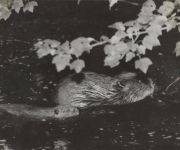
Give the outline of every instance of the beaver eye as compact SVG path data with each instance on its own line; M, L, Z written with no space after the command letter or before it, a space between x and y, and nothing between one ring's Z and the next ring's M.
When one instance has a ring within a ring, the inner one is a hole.
M59 110L57 109L55 109L54 112L54 114L58 115L59 114Z
M124 88L125 87L125 83L121 82L123 81L118 81L117 83L119 87Z

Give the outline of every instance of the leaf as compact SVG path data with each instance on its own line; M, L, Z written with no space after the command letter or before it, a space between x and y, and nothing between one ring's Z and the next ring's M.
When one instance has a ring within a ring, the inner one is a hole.
M104 65L107 66L111 67L112 68L119 65L121 63L119 61L120 59L118 55L116 56L106 56L104 61Z
M153 0L148 0L144 3L143 4L143 5L139 14L138 13L138 17L139 17L137 21L143 24L145 24L151 21L153 16L153 12L156 8L156 5Z
M27 3L26 4L23 8L24 13L25 12L28 11L32 13L33 13L35 5L36 6L38 6L38 3L35 1L31 1Z
M112 6L113 6L119 1L117 0L109 0L109 7L112 8Z
M174 10L175 9L175 5L174 2L166 1L165 2L164 0L163 5L160 6L158 10L159 13L165 16L169 16Z
M124 25L128 27L132 27L136 25L137 23L137 21L135 20L131 20L124 23Z
M156 38L160 35L162 35L162 30L161 26L157 24L155 24L151 25L148 29L147 27L147 33L155 38Z
M132 26L134 27L129 27L126 32L127 32L128 37L131 39L134 37L132 36L138 35L139 29L137 26Z
M150 23L153 19L154 15L152 13L148 14L145 15L145 14L140 13L138 16L137 22L144 25L145 24L146 24Z
M175 50L176 57L180 56L180 41L176 43L176 46L174 52Z
M50 54L53 54L51 55L55 54L55 52L56 50L49 47L49 45L45 44L43 44L42 47L38 48L37 50L37 54L39 58L41 58Z
M6 20L10 17L11 13L11 12L8 8L4 7L1 7L0 10L0 21L2 19Z
M116 44L120 42L121 39L122 38L116 35L113 35L110 40L111 44Z
M47 39L45 40L40 41L35 44L34 45L35 50L37 50L37 54L39 58L41 58L50 54L53 55L57 54L56 53L56 49L60 44L60 42L55 40Z
M9 9L12 4L13 0L0 0L0 8L3 7L5 7Z
M139 45L131 41L126 43L128 47L128 49L132 51L132 52L136 52L137 48L138 50Z
M118 44L119 43L121 39L125 38L127 35L124 31L117 31L111 38L110 40L111 44Z
M143 4L143 5L141 9L141 11L138 15L138 17L137 21L142 24L147 24L153 20L154 18L153 12L156 8L156 4L155 3L153 0L148 0L144 3Z
M11 9L14 9L18 14L20 10L24 5L22 0L14 0L12 5Z
M145 36L142 42L142 45L146 48L150 50L153 50L151 49L155 46L159 46L160 44L160 43L157 37L156 36L148 35L146 36Z
M160 15L154 15L153 19L154 18L152 21L153 22L150 22L151 27L153 25L157 25L162 26L168 21L169 21L166 16Z
M145 12L149 11L154 11L156 9L156 5L154 1L152 0L147 0L147 1L143 3L143 5L141 9L141 12L147 13Z
M47 44L52 48L54 48L58 46L59 44L60 46L60 42L56 40L49 39L45 39L43 42Z
M136 55L132 52L128 52L126 55L126 60L124 61L128 62L132 60L135 56Z
M125 27L123 23L121 22L117 22L113 24L108 26L110 28L116 29L121 31L125 31Z
M57 56L53 57L52 63L55 64L57 71L59 72L63 70L68 66L69 66L70 60L72 59L71 55L64 55L58 54L60 55L55 55Z
M65 42L61 45L57 47L57 53L71 54L71 50L69 41L67 41Z
M140 69L143 73L147 73L147 71L149 67L149 66L153 64L151 60L149 58L145 57L143 58L142 58L138 60L135 61L135 67L136 69Z
M137 50L138 50L138 53L144 55L146 52L146 47L145 47L142 45L140 45Z
M174 20L170 20L167 22L166 22L165 26L166 24L166 31L168 32L173 29L176 28L177 24L177 22L173 19Z
M100 37L100 41L104 41L108 42L109 40L109 38L107 36L103 35Z
M78 73L82 71L81 70L85 67L85 62L83 60L79 59L78 59L74 61L73 61L70 66L71 71L72 70L75 70L77 74Z
M118 55L120 60L121 59L122 59L127 52L128 52L128 48L127 44L123 42L119 42L118 44L114 45L107 45L104 47L104 51L106 55L113 56L117 56Z
M80 37L76 39L71 42L71 46L72 50L71 48L72 51L71 51L73 55L75 55L77 57L81 56L83 52L89 52L92 48L93 47L89 44L91 43L93 38L90 38Z
M107 44L106 46L105 44L104 50L105 54L111 56L113 56L117 54L116 50L116 46L114 45Z

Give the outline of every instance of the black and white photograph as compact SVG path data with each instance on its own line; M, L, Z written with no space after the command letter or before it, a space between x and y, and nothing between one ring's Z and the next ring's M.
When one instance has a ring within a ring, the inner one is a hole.
M0 150L180 150L180 0L0 0Z

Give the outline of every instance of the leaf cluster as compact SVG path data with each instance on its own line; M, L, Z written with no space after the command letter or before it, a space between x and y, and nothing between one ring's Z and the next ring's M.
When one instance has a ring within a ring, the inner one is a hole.
M5 19L3 20L7 20L10 16L13 10L14 11L17 13L19 13L21 9L25 12L27 11L32 12L34 11L34 7L39 5L38 4L36 1L31 1L15 0L0 0L0 20Z
M36 50L39 57L40 58L41 58L50 54L51 55L53 56L52 63L55 64L57 71L61 71L68 67L72 70L75 70L77 74L78 73L85 67L85 63L84 60L80 59L80 57L84 52L88 52L89 53L92 48L92 44L91 44L94 40L95 39L91 38L80 37L72 41L71 42L67 41L61 44L59 41L49 39L41 40L34 45Z
M168 32L177 27L180 32L180 16L178 16L180 9L180 0L175 0L174 2L168 1L164 1L160 7L158 8L153 0L147 0L142 6L141 10L136 19L131 21L123 22L116 22L108 27L113 29L114 35L110 37L102 36L99 41L89 37L79 37L70 42L61 43L55 40L48 39L39 41L35 44L35 48L39 57L40 58L50 54L54 57L52 63L56 65L57 71L61 71L68 67L74 70L78 73L85 67L85 62L79 58L84 52L89 52L95 47L100 45L104 45L104 52L106 56L104 60L104 65L112 68L119 65L121 60L127 62L134 60L135 68L140 70L145 73L147 73L149 66L153 64L149 57L144 57L147 50L152 50L156 46L160 46L159 36L163 35L163 30ZM178 41L175 48L176 56L180 56L180 45ZM115 1L111 0L110 3L110 8L118 1L116 0Z

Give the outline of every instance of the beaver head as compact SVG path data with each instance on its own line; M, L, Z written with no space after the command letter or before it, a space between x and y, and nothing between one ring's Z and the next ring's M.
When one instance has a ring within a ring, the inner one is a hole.
M133 103L144 99L145 97L153 95L155 89L155 85L152 80L148 78L145 76L138 76L134 73L130 73L130 72L128 73L124 73L117 76L116 77L117 79L114 85L113 84L115 92L117 93L113 96L112 97L113 104L124 104Z
M56 107L52 109L53 113L53 117L51 118L55 117L54 118L58 119L69 118L67 117L78 116L79 114L79 110L78 109L74 107L62 106L56 106Z

